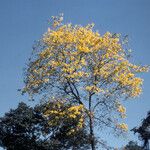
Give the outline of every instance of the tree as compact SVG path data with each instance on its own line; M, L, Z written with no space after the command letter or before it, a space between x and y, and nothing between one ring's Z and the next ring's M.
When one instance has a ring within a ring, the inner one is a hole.
M6 113L4 117L0 118L0 139L2 146L3 147L9 149L7 150L11 150L18 149L16 150L27 149L37 149L37 147L42 147L40 137L42 131L41 126L40 124L42 123L43 125L44 121L43 117L34 111L33 108L29 107L24 103L20 103L18 106L18 108L14 110L12 109L11 108L10 112ZM42 148L40 149L45 149L43 148Z
M139 137L143 142L143 147L145 150L149 150L149 146L150 134L150 112L148 112L147 115L148 116L144 119L143 120L141 126L133 128L131 131L135 132L133 133L138 133Z
M27 92L32 97L37 94L39 95L46 92L50 95L56 98L61 98L67 100L73 105L83 105L86 113L85 113L88 118L86 123L89 128L92 150L95 150L94 127L97 123L98 126L106 126L123 131L127 131L127 126L124 122L119 124L115 116L118 115L124 118L125 116L126 109L121 103L122 99L134 98L140 94L142 90L141 87L143 80L135 75L136 74L147 71L147 67L132 64L129 60L129 52L125 48L125 42L119 34L112 34L108 32L101 36L98 32L93 31L93 24L89 24L86 26L67 24L62 24L63 16L58 17L53 17L52 25L39 41L36 46L34 46L33 54L26 70L25 81L25 86L22 92Z
M142 146L141 148L136 142L132 141L131 141L125 146L124 150L142 150Z
M78 120L77 118L72 120L68 119L67 118L67 123L64 118L60 118L62 119L56 122L60 124L53 124L54 120L53 115L49 115L49 120L44 114L46 106L44 105L48 106L47 103L43 103L34 107L34 108L27 106L25 103L21 102L15 110L11 109L10 112L6 113L4 117L0 118L0 141L1 145L3 148L7 148L9 150L67 150L71 148L75 150L89 149L89 136L87 133L85 128L80 129L80 131L76 131L74 134L70 132L73 128L76 128ZM56 111L57 110L53 107L52 112ZM54 106L54 101L53 103L49 104ZM76 140L79 139L81 140Z

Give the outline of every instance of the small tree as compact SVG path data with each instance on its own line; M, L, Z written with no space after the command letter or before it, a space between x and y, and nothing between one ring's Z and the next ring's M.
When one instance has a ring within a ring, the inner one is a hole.
M145 150L149 150L149 146L150 134L150 112L148 112L147 117L144 119L143 120L141 126L133 128L132 131L134 131L134 133L138 133L139 137L143 142L143 147Z
M25 79L25 86L22 92L28 92L30 96L46 92L52 96L64 99L76 106L79 105L83 105L86 112L86 116L88 116L87 124L89 127L91 139L91 146L92 150L95 150L94 131L94 125L112 127L123 131L127 131L127 125L123 123L119 124L117 122L116 114L119 114L123 119L125 116L125 110L120 101L129 98L133 98L139 95L142 91L141 87L143 80L135 75L136 74L147 71L147 67L132 64L128 59L128 53L125 49L124 42L118 34L112 34L108 32L101 36L98 32L93 31L93 23L86 26L67 24L62 24L63 16L58 17L53 17L52 27L46 32L35 47L27 69Z

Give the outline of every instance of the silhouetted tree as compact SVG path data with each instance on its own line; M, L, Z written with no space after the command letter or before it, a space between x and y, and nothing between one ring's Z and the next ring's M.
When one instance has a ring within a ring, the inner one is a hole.
M125 146L124 150L142 150L142 146L141 148L137 143L138 142L131 141Z
M24 103L22 102L23 103L19 103L18 108L13 110L12 108L10 111L11 112L6 113L4 117L0 118L0 134L1 146L7 148L8 150L19 149L17 150L28 149L39 149L37 148L45 149L43 148L42 147L42 141L40 138L40 137L42 133L41 123L43 124L44 123L44 119L41 115L36 112L35 112L33 108L29 107Z
M143 120L141 126L133 128L132 131L134 131L134 133L138 133L139 137L143 142L143 147L145 150L149 150L149 146L150 134L150 111L149 111L146 118Z

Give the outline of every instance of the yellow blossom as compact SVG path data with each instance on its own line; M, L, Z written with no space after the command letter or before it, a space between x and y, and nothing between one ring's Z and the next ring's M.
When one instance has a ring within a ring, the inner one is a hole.
M116 126L124 131L128 131L128 125L124 123L120 123L122 124L119 124Z

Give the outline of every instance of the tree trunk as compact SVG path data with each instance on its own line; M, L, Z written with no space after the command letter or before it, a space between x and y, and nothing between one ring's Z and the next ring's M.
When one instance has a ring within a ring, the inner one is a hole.
M95 145L94 132L93 119L91 107L91 94L89 97L89 109L90 113L89 117L90 125L90 135L91 149L93 150L97 150L95 149Z
M93 125L93 121L91 115L90 118L90 135L91 145L91 149L94 150L95 150L95 143L94 136Z

